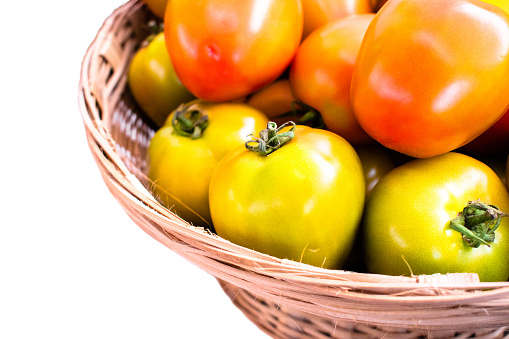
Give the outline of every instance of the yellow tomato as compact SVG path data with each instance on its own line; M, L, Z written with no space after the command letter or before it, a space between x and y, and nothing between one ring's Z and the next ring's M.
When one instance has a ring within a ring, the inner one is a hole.
M262 131L257 145L240 146L227 154L216 168L210 183L210 205L212 218L217 234L239 245L284 259L289 259L327 268L340 268L352 248L355 233L361 217L365 198L364 188L365 184L360 161L353 147L341 137L329 131L302 126L296 126L293 137L285 134L286 143L274 151L267 140L272 139L275 147L284 142L275 138L274 127L272 122L266 130ZM263 156L263 150L273 152ZM281 130L282 134L292 131Z
M211 223L208 198L209 181L213 171L217 164L226 153L245 142L249 135L265 127L268 121L265 115L259 111L244 104L232 103L216 104L197 100L181 107L170 116L164 126L156 132L150 143L149 149L150 165L148 177L153 181L153 193L166 207L170 208L186 220L198 224L203 224L203 220Z

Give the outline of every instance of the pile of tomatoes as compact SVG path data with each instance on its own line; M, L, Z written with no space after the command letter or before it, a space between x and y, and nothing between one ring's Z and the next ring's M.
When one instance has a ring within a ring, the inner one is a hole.
M151 189L156 198L187 221L207 228L233 243L267 254L326 268L355 270L395 275L474 272L484 281L506 281L509 277L509 9L507 1L495 0L201 0L144 0L159 19L154 27L159 28L139 49L132 60L128 75L129 88L139 105L158 127L149 147Z

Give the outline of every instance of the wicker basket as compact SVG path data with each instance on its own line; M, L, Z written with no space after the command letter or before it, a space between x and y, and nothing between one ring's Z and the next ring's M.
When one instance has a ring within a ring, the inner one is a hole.
M274 258L233 244L199 227L192 226L164 207L150 194L150 182L146 176L146 150L155 129L134 102L126 84L127 68L134 53L148 33L146 23L154 17L140 0L131 0L113 12L100 29L84 58L79 89L79 103L90 149L108 188L135 223L151 236L195 265L216 277L233 302L248 318L269 335L279 338L413 338L422 337L459 338L475 337L490 338L509 338L509 282L480 283L475 275L459 274L404 277L396 277L317 268L291 261Z

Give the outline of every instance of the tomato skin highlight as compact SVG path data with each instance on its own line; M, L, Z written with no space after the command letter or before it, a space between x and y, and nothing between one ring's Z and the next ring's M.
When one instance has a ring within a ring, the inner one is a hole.
M351 105L350 90L352 75L356 58L363 38L367 28L375 15L370 13L361 15L354 15L334 21L316 30L305 39L299 48L290 69L290 81L294 94L299 100L319 111L327 128L327 129L341 136L354 145L373 143L373 139L364 131L355 118Z
M370 272L393 275L409 275L411 270L414 275L426 274L464 272L477 273L482 281L506 281L509 277L509 218L503 217L496 233L495 241L489 247L485 245L475 248L466 245L461 234L450 227L450 220L456 217L470 201L479 200L487 204L492 204L505 212L509 211L509 193L499 177L485 164L466 155L450 152L433 158L417 159L396 168L384 176L374 188L366 205L364 224L366 256L367 265Z
M364 180L360 161L352 146L342 138L328 131L316 129L305 126L296 126L294 139L266 157L242 147L237 148L224 157L214 172L210 186L210 205L213 224L218 235L239 245L283 259L289 259L321 267L332 268L341 267L351 249L355 233L360 221L364 204Z
M229 101L249 94L272 82L285 71L293 57L302 37L303 15L300 0L270 0L266 1L248 0L241 1L233 0L207 0L201 1L173 0L168 3L165 18L165 31L168 50L176 72L184 85L199 98L211 101Z
M445 153L466 144L485 131L501 117L509 104L509 16L498 7L477 0L452 0L448 1L432 0L390 0L376 15L367 31L359 52L353 75L351 93L355 116L365 131L384 146L413 157L423 158Z

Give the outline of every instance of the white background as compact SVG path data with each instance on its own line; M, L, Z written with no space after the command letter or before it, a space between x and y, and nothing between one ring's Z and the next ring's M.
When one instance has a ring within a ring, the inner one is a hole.
M82 58L103 22L115 8L123 4L123 0L43 1L11 1L0 10L1 54L0 69L1 101L0 140L1 144L0 229L0 338L99 338L267 338L265 334L253 324L232 304L213 277L200 270L148 236L131 221L111 195L104 184L87 145L77 101L79 76Z

